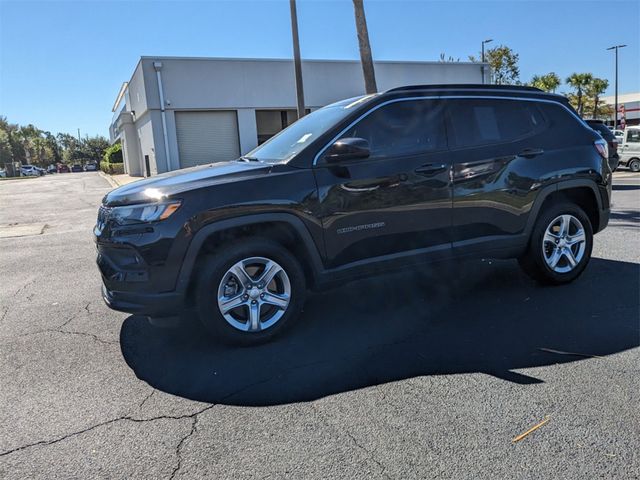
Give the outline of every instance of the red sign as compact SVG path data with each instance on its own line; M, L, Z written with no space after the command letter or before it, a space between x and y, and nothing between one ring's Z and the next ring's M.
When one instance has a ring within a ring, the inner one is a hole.
M626 119L626 115L624 103L618 107L619 119L620 117L619 124L620 128L623 130L625 129Z

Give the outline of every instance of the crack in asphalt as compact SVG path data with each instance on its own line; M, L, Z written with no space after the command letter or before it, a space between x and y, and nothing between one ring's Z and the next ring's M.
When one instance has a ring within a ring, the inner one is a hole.
M101 338L96 335L91 333L75 331L61 330L48 330L53 333L58 333L76 335L86 336L92 338L96 341L103 344L110 345L119 345L119 341L113 341L105 340Z
M138 407L138 409L141 409L148 400L153 396L156 391L157 390L153 389L152 390L140 403Z
M65 440L88 432L103 426L123 421L128 421L138 423L143 423L161 420L179 420L196 417L215 406L215 404L211 404L193 413L182 415L162 415L146 419L136 418L129 415L126 415L98 423L78 431L70 433L52 440L44 440L28 444L5 451L0 453L0 457L6 456L26 449L38 446L47 446L61 442Z
M38 278L33 278L29 280L26 283L20 287L13 293L12 297L15 297L24 290L34 283L37 279ZM3 322L6 317L12 309L12 305L7 305L3 310L2 316L0 318L0 322Z
M79 317L80 313L77 313L71 316L60 325L55 329L58 330L62 328L72 321ZM89 306L92 302L88 302L83 308L87 313L91 314L90 309L89 311Z
M75 313L70 316L58 326L54 328L38 330L33 332L29 332L9 337L7 338L16 338L44 333L61 333L78 334L93 335L88 333L80 332L72 332L65 330L61 330L61 329L80 316L80 313ZM2 316L0 318L0 322L2 322L12 308L8 307L3 310ZM104 343L114 343L102 339L96 336L94 336L97 341ZM89 306L92 302L88 302L83 308L83 309L90 314ZM25 289L24 285L21 289Z
M327 415L319 410L313 403L309 403L309 405L316 415L325 426L335 431L343 431L349 438L354 445L360 450L365 453L367 457L379 467L382 475L387 479L391 480L391 477L387 474L385 465L377 459L373 451L370 450L363 446L348 429L344 425L340 430L334 425L326 420Z
M194 434L197 428L198 417L196 416L192 417L192 421L191 430L184 436L182 438L176 447L175 451L177 460L177 463L172 472L169 478L173 480L178 472L182 466L182 447L185 442Z
M108 345L117 345L120 343L117 341L111 341L103 339L94 334L84 332L63 330L59 329L45 329L43 330L39 330L34 332L30 332L17 335L10 337L6 337L9 339L13 338L17 338L46 333L56 333L72 335L77 335L89 337L100 343Z

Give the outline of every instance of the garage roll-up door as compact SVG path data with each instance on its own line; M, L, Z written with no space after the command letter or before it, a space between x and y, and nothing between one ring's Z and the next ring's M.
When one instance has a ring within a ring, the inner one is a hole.
M239 155L239 141L236 111L200 111L198 112L176 112L175 117L178 146L181 168L236 159Z

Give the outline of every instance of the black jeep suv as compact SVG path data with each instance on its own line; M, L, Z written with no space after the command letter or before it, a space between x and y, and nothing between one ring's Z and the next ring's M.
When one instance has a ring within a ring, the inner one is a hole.
M187 306L194 306L202 323L220 339L245 345L268 340L292 323L300 314L307 290L422 262L465 256L517 258L524 271L539 281L554 284L570 282L582 273L590 258L594 235L608 224L612 180L606 142L580 119L564 98L531 88L463 85L397 87L384 93L340 101L307 115L247 155L236 160L167 173L118 188L105 196L94 232L98 249L98 263L104 283L103 298L111 308L156 319L180 315Z

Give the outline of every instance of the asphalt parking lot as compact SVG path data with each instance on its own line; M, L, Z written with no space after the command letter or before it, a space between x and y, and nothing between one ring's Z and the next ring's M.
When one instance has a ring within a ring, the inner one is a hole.
M543 289L520 272L516 262L483 260L440 265L377 279L362 280L310 298L300 323L288 335L271 344L251 349L235 349L211 343L195 325L177 329L154 329L144 319L109 310L102 302L91 232L100 198L112 187L97 173L62 174L0 184L0 478L411 478L640 478L640 174L616 173L611 226L595 238L594 257L584 276L571 285ZM548 422L516 444L512 439L547 417ZM25 228L26 236L13 236L18 227Z

